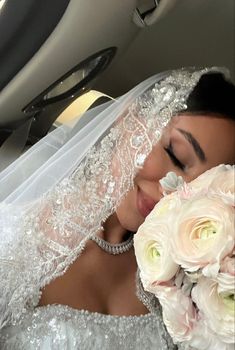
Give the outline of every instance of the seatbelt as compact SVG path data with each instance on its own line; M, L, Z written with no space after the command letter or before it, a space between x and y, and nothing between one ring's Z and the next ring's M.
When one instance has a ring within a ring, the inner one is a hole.
M8 165L9 165L21 155L25 147L28 138L31 125L33 118L31 118L28 120L15 130L12 133L4 142L0 148L0 171L4 170Z

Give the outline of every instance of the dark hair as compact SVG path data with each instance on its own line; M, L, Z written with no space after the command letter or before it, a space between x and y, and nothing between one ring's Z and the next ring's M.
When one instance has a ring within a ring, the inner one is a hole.
M212 72L203 75L193 90L190 94L187 101L187 108L186 112L197 114L212 115L219 116L231 119L235 121L235 85L231 82L226 79L222 73Z

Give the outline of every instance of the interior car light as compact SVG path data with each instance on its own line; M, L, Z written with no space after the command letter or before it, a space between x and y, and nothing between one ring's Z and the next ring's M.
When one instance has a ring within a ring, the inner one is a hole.
M7 0L0 0L0 11L2 9L6 1Z

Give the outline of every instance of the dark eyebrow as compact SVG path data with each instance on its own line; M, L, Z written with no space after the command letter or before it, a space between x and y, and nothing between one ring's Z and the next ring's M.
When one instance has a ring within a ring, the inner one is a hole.
M176 129L187 139L187 140L193 147L194 150L199 159L203 162L207 161L206 160L206 158L205 154L197 140L195 139L191 133L179 128Z

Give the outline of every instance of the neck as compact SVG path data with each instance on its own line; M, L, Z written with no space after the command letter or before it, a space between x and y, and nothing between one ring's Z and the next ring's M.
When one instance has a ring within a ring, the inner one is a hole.
M129 238L129 232L121 226L121 225L117 217L116 213L115 213L109 217L106 221L103 226L104 230L99 232L98 235L100 237L106 241L112 244L117 244L122 242Z

